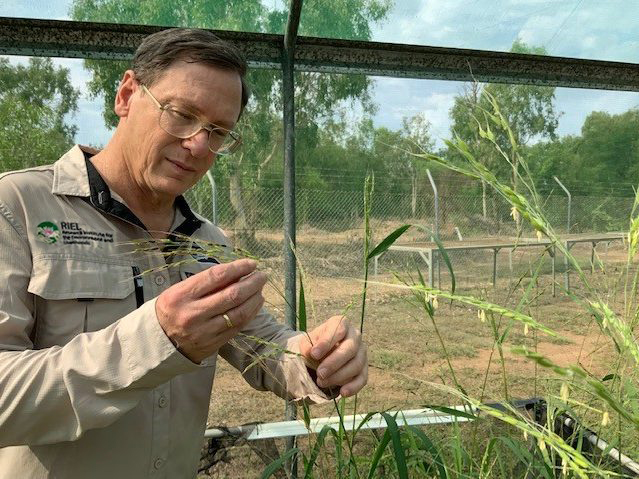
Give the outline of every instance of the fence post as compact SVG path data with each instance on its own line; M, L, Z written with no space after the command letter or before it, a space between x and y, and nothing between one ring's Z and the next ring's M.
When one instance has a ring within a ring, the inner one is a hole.
M205 173L209 181L211 187L212 209L212 214L211 219L212 223L217 225L217 202L216 198L217 194L216 184L213 176L210 169Z
M435 219L434 224L434 237L439 240L439 205L438 190L430 171L430 169L427 169L427 175L429 179L431 186L433 190L434 198ZM431 261L430 269L437 265L438 277L438 287L441 287L441 279L440 274L439 263L437 253L436 251Z
M566 235L570 234L571 222L571 193L555 175L554 180L556 181L566 194L568 198L567 224L567 230ZM568 259L566 254L564 257L565 270L564 274L565 280L565 286L566 292L569 292L570 284ZM568 252L569 243L566 240L566 252Z

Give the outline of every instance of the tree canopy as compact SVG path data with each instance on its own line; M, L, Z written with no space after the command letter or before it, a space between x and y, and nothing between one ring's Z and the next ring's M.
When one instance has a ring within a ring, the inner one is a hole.
M54 67L52 60L48 58L30 58L27 65L13 64L6 58L0 57L0 141L0 154L3 170L13 170L53 162L73 144L76 128L69 123L69 116L76 111L79 92L72 86L67 68Z

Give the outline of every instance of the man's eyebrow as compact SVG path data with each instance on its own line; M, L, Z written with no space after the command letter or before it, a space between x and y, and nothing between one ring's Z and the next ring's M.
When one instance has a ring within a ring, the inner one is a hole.
M187 99L168 96L164 102L170 104L173 106L183 108L189 113L194 115L206 122L208 126L212 125L219 126L226 129L231 130L231 125L224 121L210 122L209 119L204 116L202 111L198 108L196 104L191 101Z

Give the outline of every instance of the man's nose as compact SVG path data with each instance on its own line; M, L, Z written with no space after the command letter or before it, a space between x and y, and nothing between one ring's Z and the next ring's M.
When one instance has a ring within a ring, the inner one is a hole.
M209 142L209 131L203 128L190 137L182 140L182 146L190 150L192 156L196 158L202 158L211 154L208 146Z

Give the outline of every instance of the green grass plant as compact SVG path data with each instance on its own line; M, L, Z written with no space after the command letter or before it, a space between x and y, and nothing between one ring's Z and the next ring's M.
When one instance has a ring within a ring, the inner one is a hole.
M476 158L470 147L458 138L447 143L465 159L459 164L429 153L417 153L424 160L483 182L511 204L513 220L520 234L526 224L534 230L539 238L548 238L551 243L531 269L516 282L512 292L519 294L515 307L504 307L482 297L455 293L455 278L452 265L438 238L433 237L452 279L450 291L427 286L420 271L414 276L398 277L393 287L411 291L412 301L431 322L450 372L451 384L436 383L428 379L410 377L468 407L467 412L438 407L442 411L474 418L472 423L457 423L438 429L438 434L432 435L434 429L398 426L398 417L383 412L387 427L381 435L359 428L318 435L310 453L299 451L305 465L303 477L352 477L525 478L536 477L553 478L623 477L622 470L603 453L587 453L582 435L564 438L556 432L556 419L567 413L631 456L638 451L639 423L639 391L637 387L639 354L635 333L639 317L637 254L639 250L639 193L635 201L629 224L627 261L618 281L608 281L607 286L622 287L623 307L617 311L610 301L619 291L602 291L592 282L579 262L552 227L543 212L544 199L538 194L513 133L494 99L490 98L490 107L476 123L480 137L494 148L511 167L514 174L514 186L498 178ZM563 256L578 280L577 287L563 293L584 318L591 318L614 346L614 353L607 376L599 379L579 364L567 366L560 365L529 346L531 335L536 345L540 338L550 338L558 342L568 342L562 335L533 314L531 305L538 299L538 280L544 261L551 253ZM467 393L457 375L437 321L437 310L441 302L462 304L477 309L478 327L489 327L503 383L503 407L497 408L484 404L484 391L488 377L487 370L478 399ZM510 405L507 351L532 363L535 368L535 379L544 372L546 384L546 421L538 422ZM364 331L366 312L369 261L386 250L412 226L404 225L382 240L377 247L371 249L370 210L372 179L368 179L365 188L364 222L365 226L364 271L360 326ZM318 458L329 451L328 441L334 441L333 472L316 468ZM506 134L509 144L498 144L498 129ZM492 432L495 422L505 425L496 435ZM593 267L605 270L605 265L597 258ZM363 442L368 450L368 458L359 451ZM383 363L391 360L378 353L377 361ZM338 412L344 415L345 407L342 401ZM341 441L349 445L347 449L339 447Z

